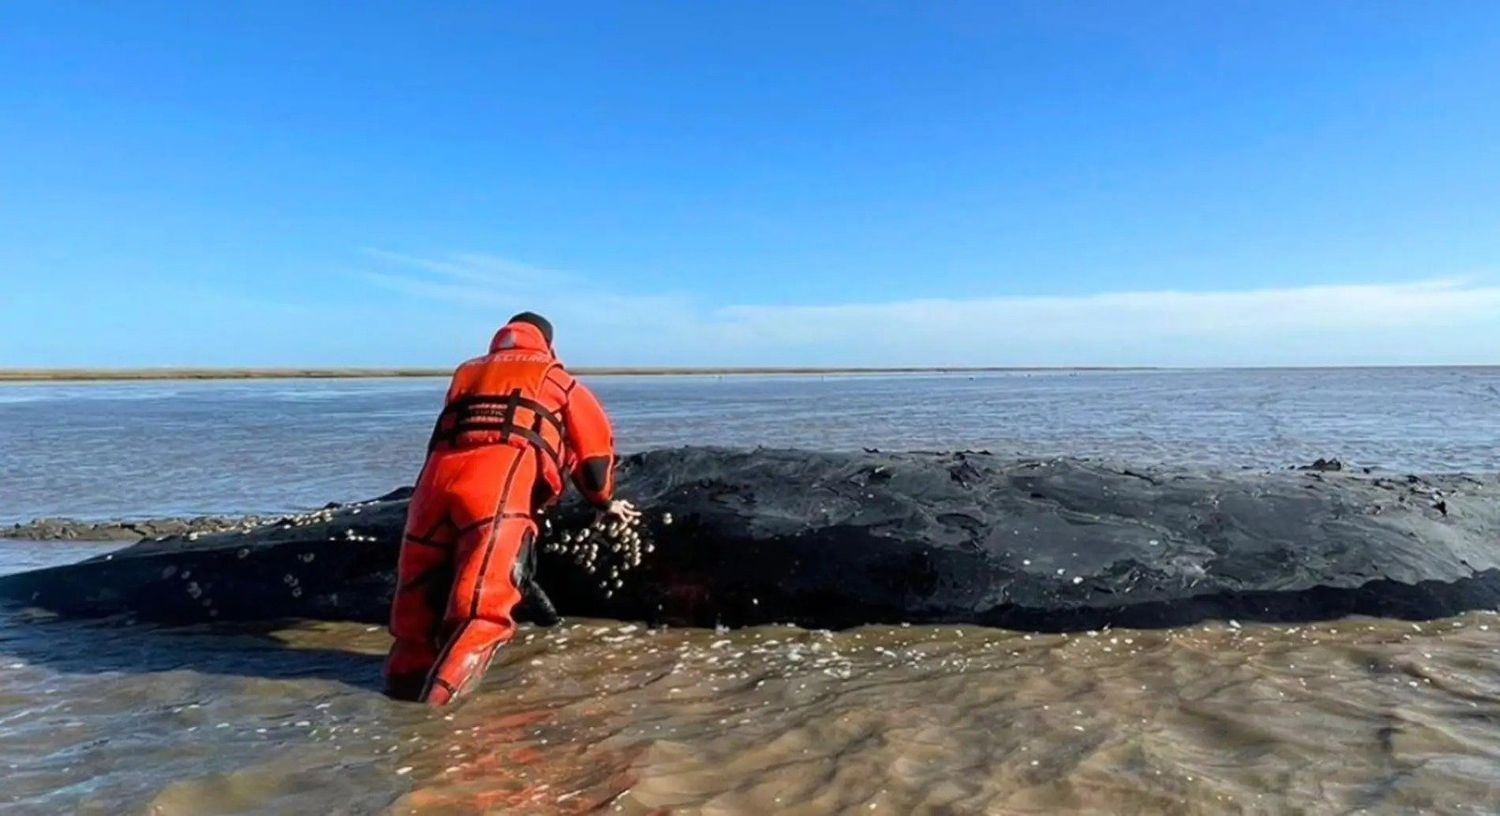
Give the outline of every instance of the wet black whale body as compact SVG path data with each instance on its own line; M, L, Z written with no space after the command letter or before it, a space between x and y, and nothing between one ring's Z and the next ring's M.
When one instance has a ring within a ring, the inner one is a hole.
M633 455L621 462L621 490L647 510L640 566L614 579L604 557L593 573L579 566L575 535L591 518L587 509L572 503L553 513L539 560L539 581L562 614L687 625L793 624L835 628L871 623L966 623L1047 630L1180 625L1205 619L1312 620L1354 613L1421 619L1500 605L1500 480L1493 475L1391 476L1309 471L1177 471L1067 459L1016 461L980 453L861 453L684 448ZM406 501L401 491L387 498L240 531L150 541L81 564L0 578L0 597L67 615L131 614L137 618L176 621L301 617L384 622Z

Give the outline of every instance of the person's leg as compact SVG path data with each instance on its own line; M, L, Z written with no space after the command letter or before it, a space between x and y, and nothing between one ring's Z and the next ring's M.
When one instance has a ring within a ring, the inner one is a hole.
M457 527L448 515L448 497L440 473L446 469L441 461L433 461L425 468L410 502L399 556L397 582L392 607L389 629L394 641L384 667L386 693L398 699L415 700L419 698L438 655L442 620L452 588Z
M530 499L536 474L535 452L509 447L495 447L482 466L462 475L455 486L454 520L459 524L454 583L442 627L447 638L430 676L422 698L433 705L446 705L476 689L499 646L509 640L515 629L513 616L526 577L520 573L528 561L537 535ZM482 496L489 500L486 506L474 501Z

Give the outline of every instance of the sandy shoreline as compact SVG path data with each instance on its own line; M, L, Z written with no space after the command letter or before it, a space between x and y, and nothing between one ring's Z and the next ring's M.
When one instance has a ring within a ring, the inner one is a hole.
M150 369L22 369L0 370L0 382L99 382L189 380L320 379L364 379L448 377L452 369L415 368L154 368ZM618 376L839 376L917 374L971 374L1017 372L1116 371L1153 370L1146 367L1078 367L699 367L580 367L571 369L576 375L597 377Z

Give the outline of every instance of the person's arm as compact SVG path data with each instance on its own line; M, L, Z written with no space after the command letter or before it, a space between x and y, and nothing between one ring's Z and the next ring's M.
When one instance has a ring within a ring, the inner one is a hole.
M564 417L571 457L570 468L572 481L585 498L603 513L628 522L638 518L640 514L630 502L614 499L616 455L611 424L602 406L592 392L574 380L570 386L568 399L564 406Z
M611 424L602 406L592 392L584 385L575 381L572 385L564 409L564 424L568 437L568 446L571 453L570 471L573 483L589 502L602 509L607 508L613 499L614 489L615 451Z

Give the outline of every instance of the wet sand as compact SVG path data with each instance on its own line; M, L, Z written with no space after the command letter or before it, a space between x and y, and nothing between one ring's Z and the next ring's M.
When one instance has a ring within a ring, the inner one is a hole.
M1302 627L1217 624L1165 631L1038 635L962 627L870 627L836 634L772 626L735 631L653 629L602 621L576 621L552 630L527 629L502 656L477 700L446 714L386 701L373 690L386 638L378 629L350 624L309 624L262 632L66 623L0 627L0 806L17 813L63 812L192 814L234 812L549 813L1102 813L1493 812L1500 807L1500 681L1494 672L1500 616L1478 614L1425 624L1355 619Z

